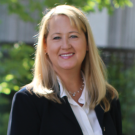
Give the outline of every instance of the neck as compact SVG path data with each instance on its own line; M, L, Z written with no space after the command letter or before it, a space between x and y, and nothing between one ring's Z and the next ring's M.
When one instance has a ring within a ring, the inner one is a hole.
M76 71L66 70L68 71L62 71L64 72L60 71L62 72L57 72L58 77L59 76L67 90L71 91L72 92L73 92L79 89L82 84L82 80L81 71L80 70Z
M62 72L57 72L57 74L62 81L62 82L64 85L64 86L68 92L74 100L75 101L81 106L83 105L79 103L78 100L80 97L82 93L82 90L80 90L79 94L77 91L82 87L83 83L81 74L81 70L71 71L68 70L64 72L60 71ZM71 93L75 93L73 92L77 92L75 95Z

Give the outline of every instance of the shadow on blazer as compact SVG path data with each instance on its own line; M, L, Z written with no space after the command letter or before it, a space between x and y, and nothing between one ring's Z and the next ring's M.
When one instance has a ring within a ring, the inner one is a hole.
M62 103L62 104L55 103L43 97L39 97L34 94L31 89L31 93L25 88L23 88L23 89L19 91L14 95L13 99L12 104L9 121L7 135L83 135L82 131L68 102L67 97L63 97L63 99L60 99ZM114 99L111 103L111 110L105 113L103 109L102 109L100 105L95 106L95 110L98 120L103 132L103 135L122 135L121 114L119 100Z

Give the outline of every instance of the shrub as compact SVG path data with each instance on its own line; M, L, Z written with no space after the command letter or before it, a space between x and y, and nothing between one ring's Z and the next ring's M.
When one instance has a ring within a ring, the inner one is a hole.
M135 76L134 71L135 73L135 66L131 67L131 68L124 70L122 70L122 63L116 64L118 65L113 65L113 63L112 63L108 66L107 71L108 69L108 79L109 83L115 87L118 91L119 93L119 97L121 105L122 119L123 134L126 135L130 135L135 133L135 127L134 129L135 121L135 88Z
M21 43L17 43L13 45L6 44L1 46L0 47L0 135L6 135L8 122L10 109L11 105L12 98L15 92L19 90L22 86L30 82L31 82L32 76L32 72L31 70L34 63L33 59L32 59L34 56L34 48L31 46Z

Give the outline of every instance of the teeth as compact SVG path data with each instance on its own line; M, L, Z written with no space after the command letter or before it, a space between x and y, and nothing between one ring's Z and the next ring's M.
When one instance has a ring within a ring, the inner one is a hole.
M60 56L66 56L64 57L68 56L72 56L74 54L65 54Z

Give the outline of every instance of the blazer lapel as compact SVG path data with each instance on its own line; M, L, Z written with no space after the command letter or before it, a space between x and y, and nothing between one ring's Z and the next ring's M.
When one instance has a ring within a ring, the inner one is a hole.
M60 99L62 103L63 104L54 103L54 104L63 114L64 115L68 118L77 126L78 126L78 130L80 130L82 132L80 127L74 114L71 108L67 98L65 95L62 99L61 97Z
M59 86L59 90L57 91L55 87L53 88L59 98L62 103L63 104L55 103L53 104L67 117L79 127L80 129L81 131L81 129L75 116L68 101L67 96L65 96L62 98L60 98L60 86ZM59 85L59 83L57 84Z
M63 104L54 103L57 108L68 118L73 122L74 122L75 125L78 126L78 131L79 129L81 133L82 131L79 124L78 123L76 118L71 108L66 96L61 99L60 97L60 99L62 103ZM100 105L98 105L95 107L95 111L100 125L103 130L103 123L104 111Z
M95 109L96 114L100 125L102 129L103 127L103 123L104 111L101 106L100 104L96 106Z

